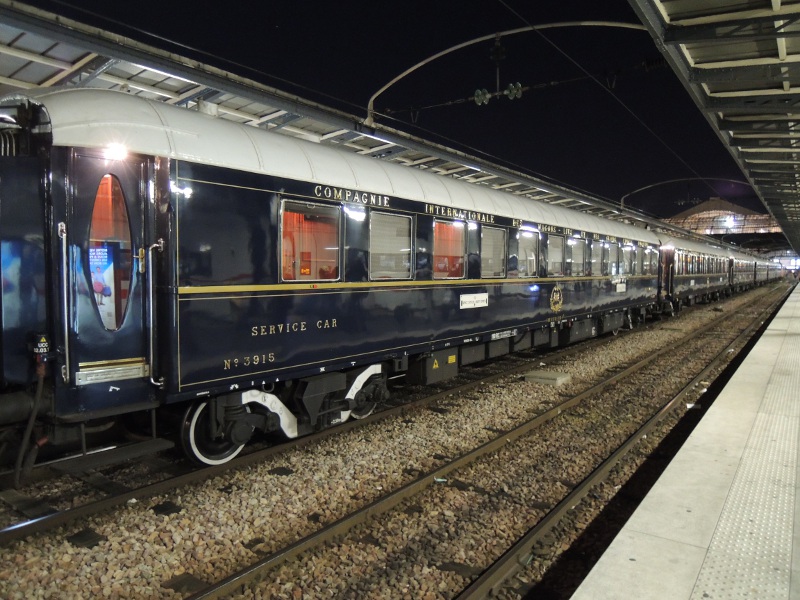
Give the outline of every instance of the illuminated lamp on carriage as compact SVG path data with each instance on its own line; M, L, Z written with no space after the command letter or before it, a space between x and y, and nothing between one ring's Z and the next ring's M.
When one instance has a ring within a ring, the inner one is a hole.
M118 143L111 143L103 149L103 155L105 159L113 161L117 161L126 159L128 155L127 149L125 145Z

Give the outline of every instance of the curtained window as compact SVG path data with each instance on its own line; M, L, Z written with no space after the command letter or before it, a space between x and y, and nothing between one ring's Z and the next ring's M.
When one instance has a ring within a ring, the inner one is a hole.
M487 278L492 277L505 277L506 253L506 234L505 230L496 228L484 227L481 230L481 277Z
M412 221L411 217L376 212L372 212L370 219L370 279L411 279L411 243Z
M339 235L340 211L338 207L334 207L293 201L285 201L283 206L282 219L282 277L283 281L335 280L339 278L339 254L340 242Z
M434 220L434 242L433 271L434 279L463 278L464 274L464 260L466 244L465 223L460 221L444 221Z
M603 256L604 252L603 242L596 240L591 242L591 259L590 274L596 276L604 274L603 267Z
M520 277L528 277L537 276L539 233L524 230L520 230L518 234L519 246L519 251L518 268Z
M560 276L564 275L564 250L565 246L563 237L550 234L547 240L547 248L548 252L547 257L547 276Z
M619 262L619 247L617 243L607 243L604 245L606 250L605 254L606 258L603 270L603 275L609 276L607 275L615 276L618 274Z
M571 263L570 261L571 268L570 272L572 276L584 276L586 273L585 267L586 247L586 241L582 239L570 238L568 243L572 250Z
M645 256L649 250L642 246L638 246L636 253L636 273L641 275L649 273L649 263L645 263ZM647 270L644 269L647 267Z
M620 253L619 274L625 274L629 275L633 274L633 261L634 251L632 246L625 246L620 248Z

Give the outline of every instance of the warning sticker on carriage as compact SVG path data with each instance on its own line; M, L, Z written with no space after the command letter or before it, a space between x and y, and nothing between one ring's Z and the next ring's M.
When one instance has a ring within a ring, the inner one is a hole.
M460 295L460 309L469 309L489 306L488 305L488 293L479 293L475 294L464 294Z

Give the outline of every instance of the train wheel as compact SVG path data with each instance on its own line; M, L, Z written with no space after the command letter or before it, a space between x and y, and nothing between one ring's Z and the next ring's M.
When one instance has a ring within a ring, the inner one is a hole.
M244 447L244 444L235 444L223 437L215 438L209 435L208 419L209 413L207 402L199 402L189 406L184 415L181 425L181 441L185 454L194 462L204 465L217 465L222 464L232 459L239 454Z

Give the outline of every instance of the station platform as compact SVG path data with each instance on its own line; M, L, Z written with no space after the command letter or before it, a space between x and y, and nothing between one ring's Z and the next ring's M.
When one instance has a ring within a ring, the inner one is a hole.
M634 599L638 600L727 599L736 598L769 599L800 599L800 495L798 489L798 442L800 431L800 286L796 287L742 364L632 516L573 595L571 600Z

